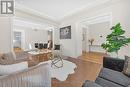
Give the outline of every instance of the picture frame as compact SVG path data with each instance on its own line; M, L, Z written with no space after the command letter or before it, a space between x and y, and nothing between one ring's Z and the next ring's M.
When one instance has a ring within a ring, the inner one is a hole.
M71 39L71 26L65 26L67 27L60 28L60 39Z

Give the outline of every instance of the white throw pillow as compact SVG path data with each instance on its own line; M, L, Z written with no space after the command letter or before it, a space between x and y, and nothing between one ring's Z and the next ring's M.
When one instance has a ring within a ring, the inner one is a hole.
M28 68L28 63L26 62L22 62L20 63L8 65L0 65L0 75L5 75L12 74L16 72L21 71Z

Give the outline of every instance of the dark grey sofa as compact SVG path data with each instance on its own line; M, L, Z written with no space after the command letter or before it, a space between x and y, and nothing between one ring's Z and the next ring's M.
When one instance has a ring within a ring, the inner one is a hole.
M121 72L119 72L123 70L123 68L121 67L124 67L119 65L124 65L124 60L119 59L115 59L106 57L104 57L103 64L104 68L101 69L103 70L101 70L99 75L95 81L95 82L90 81L86 80L82 87L128 87L130 84L130 77L129 77L125 75ZM115 67L110 67L113 66Z

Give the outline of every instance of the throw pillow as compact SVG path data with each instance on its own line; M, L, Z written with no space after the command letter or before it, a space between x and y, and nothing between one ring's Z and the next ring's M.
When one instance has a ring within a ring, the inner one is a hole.
M125 62L123 70L123 73L128 76L130 76L130 57L126 56L125 57Z
M5 53L0 55L0 64L4 65L13 64L16 59L16 56L14 52L8 52L10 53Z
M26 62L22 62L20 63L8 65L0 65L0 75L4 75L13 74L13 73L21 71L28 68L28 63Z

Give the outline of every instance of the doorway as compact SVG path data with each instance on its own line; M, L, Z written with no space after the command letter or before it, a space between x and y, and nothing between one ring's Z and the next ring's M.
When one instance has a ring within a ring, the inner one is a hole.
M105 51L106 50L102 49L101 44L105 42L106 40L106 36L110 33L110 29L112 22L111 24L112 20L111 22L112 15L110 14L103 14L105 15L94 16L96 17L91 17L81 21L80 23L83 27L82 28L82 49L83 53L86 52L96 52L105 53ZM93 40L92 42L90 41ZM87 27L84 27L85 26Z
M54 44L53 39L53 29L49 29L51 30L48 30L48 47L46 48L51 49L53 48L53 42Z
M18 30L14 30L13 33L13 48L16 52L17 49L17 51L25 49L24 48L25 40L25 36L24 31L20 30L22 31Z

